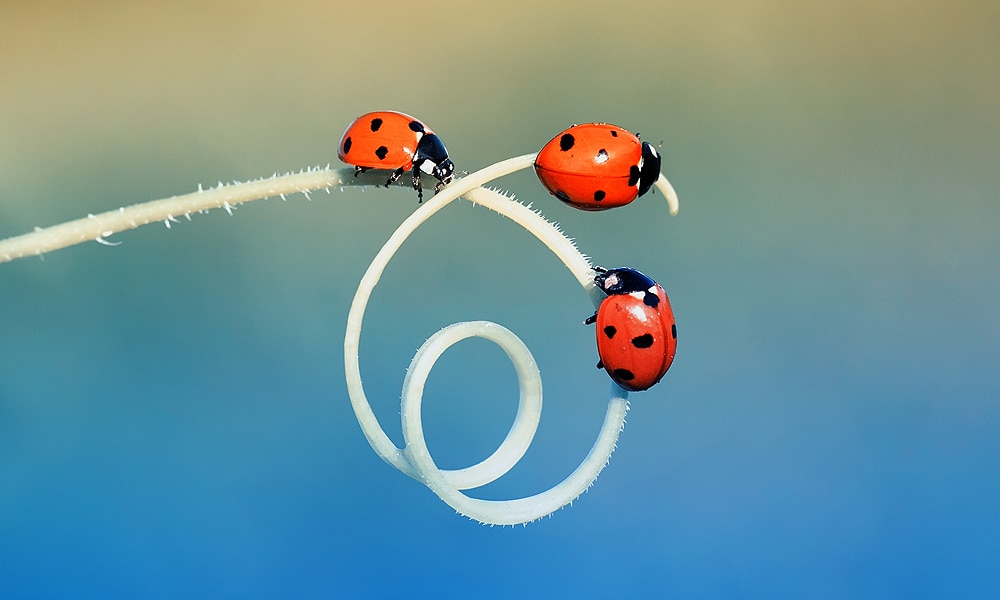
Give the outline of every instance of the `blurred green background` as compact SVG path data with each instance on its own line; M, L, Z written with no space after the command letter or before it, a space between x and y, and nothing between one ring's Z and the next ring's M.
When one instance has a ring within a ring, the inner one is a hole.
M410 190L355 190L269 201L113 236L119 248L88 244L0 266L0 591L4 597L770 597L997 597L1000 554L1000 392L996 366L1000 353L1000 173L1000 5L992 1L666 2L341 3L293 1L266 5L231 2L5 2L0 9L0 237L207 185L336 162L336 145L346 125L361 112L390 108L416 115L443 137L459 169L468 171L535 150L571 123L607 120L661 143L665 172L681 195L681 215L671 220L659 194L602 215L578 212L554 200L528 172L499 182L561 225L599 265L639 267L665 285L678 318L679 356L661 385L632 397L632 412L609 468L575 505L527 528L485 528L456 515L427 489L385 465L366 444L345 395L342 341L349 302L369 260L416 203ZM592 308L563 267L528 234L489 211L456 202L421 229L390 265L371 302L361 346L366 389L385 428L399 445L398 399L405 368L419 343L439 328L464 319L492 319L520 334L540 363L547 399L537 440L514 472L476 493L496 500L536 493L564 478L585 457L603 417L609 379L597 369L591 330L579 324ZM500 349L472 340L445 355L430 380L424 411L428 442L439 464L454 469L482 459L500 443L516 409L516 381Z

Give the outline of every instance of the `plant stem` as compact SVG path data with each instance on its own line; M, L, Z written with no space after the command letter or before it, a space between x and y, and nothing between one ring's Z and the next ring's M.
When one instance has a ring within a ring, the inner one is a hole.
M235 206L246 202L296 193L304 193L337 187L385 184L385 176L383 172L371 171L356 177L353 168L334 169L315 167L296 173L239 183L225 184L219 183L217 187L168 198L141 203L93 215L45 228L40 228L30 233L0 240L0 264L29 256L35 256L85 242L96 241L112 245L105 239L114 234L156 222L163 222L168 226L179 217L186 217L215 208L223 208L229 211Z
M537 366L529 350L512 332L494 323L479 321L454 324L430 337L413 358L404 383L401 411L405 448L397 448L380 427L362 388L358 355L362 323L366 305L387 263L416 228L459 196L500 213L530 231L568 267L597 308L605 295L593 283L594 272L588 260L558 228L533 210L497 192L480 187L494 179L533 165L534 153L500 162L451 183L419 208L399 226L373 260L360 283L349 313L345 339L345 370L350 399L363 432L376 453L398 470L425 483L443 500L464 515L488 524L516 524L536 520L570 503L591 485L611 457L628 409L628 393L613 383L605 420L594 445L582 463L565 480L544 492L518 500L494 501L471 498L459 491L484 485L507 473L524 455L537 429L541 414L542 386ZM489 458L465 469L443 471L436 466L424 442L420 412L424 383L437 358L451 345L469 337L481 337L498 343L514 364L520 387L519 409L507 437ZM384 185L385 172L371 171L358 175L353 168L336 169L316 167L297 173L240 183L222 184L210 189L129 206L71 221L0 241L0 263L41 254L88 241L114 245L106 237L153 222L164 222L168 228L177 218L221 207L230 212L235 205L266 198L347 186ZM661 174L655 185L666 198L672 215L678 214L677 196L669 182Z

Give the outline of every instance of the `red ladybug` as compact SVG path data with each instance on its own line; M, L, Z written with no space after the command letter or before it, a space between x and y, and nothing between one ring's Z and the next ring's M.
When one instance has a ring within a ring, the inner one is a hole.
M535 159L534 165L536 173L543 185L558 198L569 205L582 210L598 211L625 205L647 192L660 175L661 157L649 143L641 142L637 135L617 126L603 123L591 123L574 126L559 134L544 146Z
M338 156L343 162L356 166L355 176L372 168L393 170L386 182L386 188L397 180L405 171L412 170L413 187L418 193L418 201L422 201L421 173L433 176L438 180L435 191L453 180L454 166L441 139L419 120L404 113L393 111L377 111L360 116L349 125L340 142Z
M676 325L667 295L661 286L641 272L626 267L607 270L599 269L595 279L597 286L609 296L602 301L596 314L586 320L587 324L597 323L597 344L600 360L598 367L603 367L617 384L629 391L643 391L658 383L670 367L676 353Z

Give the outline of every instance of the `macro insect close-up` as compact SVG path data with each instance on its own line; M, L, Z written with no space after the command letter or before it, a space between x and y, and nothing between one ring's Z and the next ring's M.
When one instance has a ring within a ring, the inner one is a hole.
M12 3L0 7L0 569L0 598L404 597L991 598L1000 594L997 543L1000 321L994 308L1000 281L998 10L988 2L833 3L524 2L361 6L304 0L279 4L98 2Z

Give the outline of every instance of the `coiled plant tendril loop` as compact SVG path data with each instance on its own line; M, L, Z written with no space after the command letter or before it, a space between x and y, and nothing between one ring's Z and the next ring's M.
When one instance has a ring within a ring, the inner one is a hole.
M515 335L493 322L477 321L453 324L428 339L413 358L404 383L401 407L404 448L397 448L380 427L364 393L358 360L360 331L367 302L386 265L410 234L422 223L456 198L462 197L500 213L525 228L556 254L571 271L597 308L605 295L593 284L594 272L589 262L557 228L534 211L510 198L481 186L494 179L533 165L534 153L501 162L454 182L420 207L398 227L374 259L362 279L349 312L345 348L345 368L351 402L369 443L384 460L402 472L423 482L445 502L462 514L484 523L505 525L530 522L547 515L570 503L591 485L610 458L623 425L628 406L628 392L613 383L605 419L595 444L580 466L564 480L546 492L515 500L495 501L471 498L460 491L485 485L506 473L521 459L530 444L539 423L542 400L542 387L537 367L531 353ZM420 410L424 383L436 359L452 344L472 336L485 338L499 345L512 361L519 381L520 399L517 414L506 438L492 455L478 464L460 470L440 470L429 454L422 432ZM660 186L664 196L676 198L671 189Z

